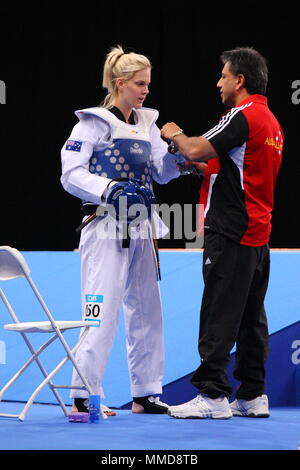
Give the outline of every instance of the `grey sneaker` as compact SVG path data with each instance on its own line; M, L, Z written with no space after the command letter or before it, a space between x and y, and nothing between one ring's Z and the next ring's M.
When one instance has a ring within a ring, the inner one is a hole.
M268 399L267 395L264 394L252 400L235 399L230 405L232 412L234 416L240 416L258 418L266 418L270 416L269 409Z
M176 406L170 406L168 411L168 415L175 418L197 418L202 419L206 418L221 419L227 419L232 417L232 413L227 397L221 397L214 399L202 394L200 394L189 402Z

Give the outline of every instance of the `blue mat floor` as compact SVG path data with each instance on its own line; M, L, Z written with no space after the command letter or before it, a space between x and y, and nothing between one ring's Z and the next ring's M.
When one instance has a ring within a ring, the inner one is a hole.
M165 415L134 415L128 410L117 410L117 416L109 418L99 424L89 424L69 423L58 406L34 404L29 411L25 421L21 422L16 419L0 417L0 450L7 450L296 450L300 439L300 408L291 407L271 409L271 417L267 419L257 419L234 417L228 420L178 420ZM0 411L6 413L17 413L24 405L20 403L1 402Z

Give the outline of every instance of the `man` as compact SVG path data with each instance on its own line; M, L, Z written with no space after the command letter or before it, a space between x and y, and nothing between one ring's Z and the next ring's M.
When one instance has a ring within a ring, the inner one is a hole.
M276 119L269 109L265 95L268 77L268 71L265 59L254 48L236 48L222 54L223 71L217 84L223 104L233 108L224 115L218 124L200 137L187 137L175 123L167 123L161 130L162 137L173 141L183 155L190 161L204 161L219 159L210 182L206 206L203 263L204 288L200 316L199 351L202 362L193 375L191 382L199 391L199 395L189 402L170 408L168 415L179 418L229 418L233 415L257 417L269 417L268 399L264 392L265 370L264 365L268 349L268 330L264 302L269 276L269 241L274 188L281 161L283 145L283 133ZM236 342L236 361L234 375L240 382L235 401L229 405L228 399L232 392L226 373L231 350Z

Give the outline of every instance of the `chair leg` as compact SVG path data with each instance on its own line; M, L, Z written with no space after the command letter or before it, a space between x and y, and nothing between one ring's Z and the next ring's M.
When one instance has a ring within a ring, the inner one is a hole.
M44 377L48 375L41 362L38 357L39 354L59 336L55 334L50 338L36 351L35 351L25 333L21 331L21 334L32 356L17 372L5 385L0 391L0 400L1 402L5 393L10 387L27 368L35 359ZM11 316L15 323L19 323L19 320L14 311L11 305L5 295L1 288L0 291L0 295L3 301ZM58 394L53 390L52 390L60 404L62 405L62 401Z
M77 365L73 356L73 353L77 348L83 339L86 335L90 327L86 326L84 331L76 345L73 351L70 348L65 339L62 333L59 328L55 325L55 321L50 312L45 302L39 292L34 282L30 276L26 274L26 278L29 283L39 302L44 311L52 325L54 330L58 336L67 354L73 365L77 371L84 385L91 395L93 392L91 388Z
M65 357L52 371L45 379L35 390L28 400L25 406L20 414L18 418L20 421L24 421L25 417L35 398L38 394L44 387L46 385L47 385L52 378L58 371L67 361L69 357Z
M22 411L18 417L20 421L24 421L27 413L35 398L38 394L44 387L45 385L49 383L52 378L64 365L69 359L76 368L86 388L91 395L93 393L91 388L77 365L73 356L74 352L77 350L87 333L89 327L87 327L83 333L80 337L79 341L77 343L70 352L71 354L68 353L66 357L57 365L45 379L35 390L31 396L28 400L25 406ZM104 412L103 413L101 409L101 415L103 419L107 419L107 417Z
M65 416L69 416L68 415L67 409L60 395L55 388L52 387L53 383L50 381L48 384L51 390L62 409ZM49 376L46 370L40 360L39 357L36 357L35 360L42 373L45 378ZM22 334L23 338L25 335L24 339L30 351L34 354L34 350L26 335ZM55 336L49 338L54 340L57 339L57 335L53 335Z
M44 377L47 378L48 374L40 360L38 356L48 346L59 337L55 334L50 338L36 351L35 351L27 337L25 333L21 333L24 340L32 355L29 359L3 387L0 392L0 400L1 402L5 393L10 387L22 374L29 366L33 362L35 361L39 367ZM59 393L52 386L51 380L48 384L51 390L62 409L65 416L68 416L68 412L66 407Z
M0 391L0 402L3 398L4 393L10 388L10 387L22 374L29 366L32 362L36 361L37 363L43 367L38 357L37 356L50 344L58 337L55 335L50 338L36 351L35 351L24 333L22 333L22 336L28 347L32 355L15 374L3 387Z

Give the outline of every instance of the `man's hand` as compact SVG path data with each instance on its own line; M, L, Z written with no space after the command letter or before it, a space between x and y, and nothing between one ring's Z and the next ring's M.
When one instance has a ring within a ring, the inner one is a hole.
M181 129L176 123L172 122L171 123L167 123L162 127L161 132L161 136L165 139L172 140L173 134L178 132L182 131Z

